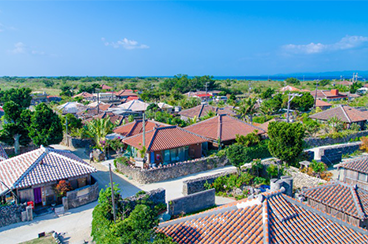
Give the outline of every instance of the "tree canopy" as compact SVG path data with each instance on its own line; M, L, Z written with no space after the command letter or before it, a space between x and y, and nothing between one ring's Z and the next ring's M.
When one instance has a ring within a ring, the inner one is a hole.
M30 94L31 93L31 89L29 88L21 88L17 89L13 88L8 90L2 91L0 93L1 101L4 103L11 101L12 101L20 106L21 109L24 109L29 107L31 103L32 98Z
M268 127L268 133L270 140L268 145L269 149L272 156L284 161L289 165L296 165L298 158L301 154L303 150L303 141L305 130L302 124L298 122L293 123L281 122L271 122Z
M31 118L31 123L29 127L28 126L29 131L29 135L35 145L40 146L40 145L47 146L51 144L57 144L61 142L63 137L63 130L60 118L55 112L44 103L40 103L40 104L36 106Z

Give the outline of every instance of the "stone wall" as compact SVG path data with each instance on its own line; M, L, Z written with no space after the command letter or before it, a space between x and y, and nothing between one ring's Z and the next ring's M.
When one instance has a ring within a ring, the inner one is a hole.
M24 205L11 205L7 206L1 206L0 209L0 227L6 226L12 224L17 223L22 221L22 212L26 211L26 206Z
M352 134L349 135L343 138L335 138L337 139L329 138L323 138L325 139L319 138L307 138L304 140L308 146L309 148L318 147L326 145L330 145L337 144L346 143L350 141L351 139L355 140L354 139L364 136L368 136L368 130L364 130L366 131L360 131L356 133Z
M65 133L62 141L61 144L72 148L88 148L93 145L93 141L90 139L82 139L69 136L70 135L66 136Z
M166 193L165 189L161 188L159 188L154 190L144 193L146 194L141 194L122 199L121 198L120 203L124 205L124 210L127 217L130 213L135 207L139 202L140 200L144 200L146 201L148 205L152 205L155 206L161 204L165 204L166 206Z
M142 184L146 184L163 181L165 180L179 177L204 171L224 166L228 164L228 159L224 157L220 158L216 157L208 157L206 158L201 158L177 163L160 168L144 169L136 168L129 166L123 164L117 163L117 169L123 174Z
M308 187L306 188L313 187L318 186L318 185L326 183L327 181L314 177L308 175L304 173L301 173L298 169L294 167L290 167L287 171L293 179L293 189L300 189L304 187Z
M169 201L168 206L168 214L172 216L174 216L182 214L186 214L195 212L209 208L213 206L215 206L215 189L211 189L209 190L203 191L179 198Z
M211 184L218 178L222 176L231 174L236 172L236 170L233 171L225 172L213 175L201 177L194 179L187 180L183 182L183 187L182 192L184 196L190 195L192 194L206 190L205 186L204 185L207 181L210 185Z
M65 210L78 207L97 200L98 199L99 191L98 183L96 181L94 184L79 188L75 190L67 192L67 193L66 197L63 197L62 201Z
M21 154L32 151L33 150L40 148L34 145L30 145L28 146L20 146L20 154ZM8 156L12 155L16 155L15 154L14 146L2 145L4 149Z
M346 144L337 146L333 146L325 148L321 148L319 152L319 154L321 157L321 161L327 164L333 164L338 163L342 161L342 155L345 154L349 154L354 152L358 150L360 146L361 142L355 142L357 143Z

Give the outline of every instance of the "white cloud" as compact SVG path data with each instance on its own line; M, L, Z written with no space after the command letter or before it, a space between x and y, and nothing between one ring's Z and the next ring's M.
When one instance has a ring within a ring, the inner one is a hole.
M41 55L45 55L45 52L41 51L35 50L32 48L26 45L22 42L18 42L14 44L14 48L10 50L8 50L9 53L14 54L24 54Z
M122 47L128 50L139 49L147 49L150 47L144 44L140 44L136 41L134 40L130 40L126 38L122 39L123 40L119 40L116 42L107 42L105 38L101 38L102 41L104 42L105 46L111 46L114 48L118 48Z
M19 42L15 44L14 45L14 49L10 50L11 53L16 54L21 54L26 52L26 47L24 43L20 42Z
M368 37L360 36L345 36L339 41L335 43L331 44L313 43L301 45L291 44L286 45L282 46L283 51L288 52L286 53L303 54L313 54L325 52L330 52L335 51L352 49L361 47L367 44L368 44Z

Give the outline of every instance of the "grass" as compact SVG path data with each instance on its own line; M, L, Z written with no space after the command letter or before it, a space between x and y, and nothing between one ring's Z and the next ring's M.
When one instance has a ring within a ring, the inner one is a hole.
M54 238L53 238L51 233L48 234L47 233L45 237L38 238L28 241L20 243L21 244L55 244L56 242Z

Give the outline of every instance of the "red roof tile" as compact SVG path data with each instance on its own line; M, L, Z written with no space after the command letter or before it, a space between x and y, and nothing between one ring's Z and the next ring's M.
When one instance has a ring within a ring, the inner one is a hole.
M312 188L303 190L302 194L306 197L338 210L352 216L362 219L366 219L368 215L368 192L352 185L337 181Z
M101 87L101 89L106 90L112 90L113 88L104 84L102 84Z
M147 152L158 151L187 146L195 144L199 144L210 140L201 136L200 136L176 126L169 126L165 127L161 127L155 128L151 131L147 131L145 137L145 147L147 148ZM136 148L141 149L143 141L142 140L142 134L140 134L124 139L123 142L127 144Z
M264 193L262 198L250 200L243 200L229 204L197 214L165 222L160 223L158 231L164 233L173 238L173 240L179 243L287 243L368 243L368 231L336 219L330 215L314 209L309 206L284 195L283 196L280 191L271 193Z
M125 89L123 90L122 90L116 93L116 96L121 97L121 96L128 97L138 97L138 95L131 90L129 89Z
M340 105L340 106L323 111L309 116L310 118L322 120L328 120L334 117L336 117L342 121L342 122L351 123L355 122L366 121L368 118L368 112L362 112L354 108L347 106Z
M134 121L118 127L114 129L114 133L116 133L126 137L134 136L143 132L143 129L142 124L143 126L142 120L134 120ZM146 120L145 128L147 132L148 131L152 130L156 127L159 127L172 126L167 124L155 121L150 120Z
M214 112L217 114L226 114L235 116L236 114L232 109L231 107L227 107L221 108L215 107L207 104L203 104L189 109L183 110L180 112L178 113L181 115L189 118L193 118L195 117L200 118L206 116L209 112L210 111Z
M326 102L319 99L316 99L316 107L330 107L333 105Z
M189 126L184 129L211 139L216 140L219 138L223 141L234 140L237 134L240 135L246 135L257 130L259 135L266 132L262 129L230 116L223 114L224 115L219 115L200 122Z
M93 96L93 95L87 92L84 92L80 93L76 95L73 96L73 98L81 96L81 97L86 98L92 98Z
M289 85L286 86L281 88L280 90L281 92L290 91L300 91L300 89L294 87Z
M353 159L346 162L341 163L336 166L339 168L343 168L359 172L363 173L368 174L368 158L367 156L363 156L356 159Z

